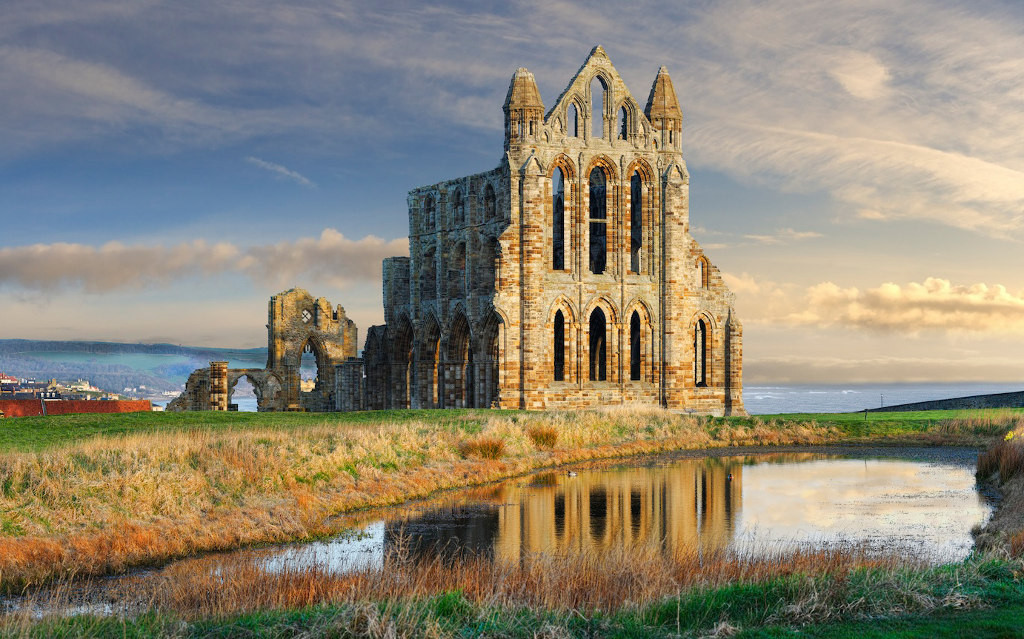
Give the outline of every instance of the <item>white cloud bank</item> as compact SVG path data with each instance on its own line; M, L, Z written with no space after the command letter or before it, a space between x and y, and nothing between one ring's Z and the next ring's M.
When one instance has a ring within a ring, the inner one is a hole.
M129 245L113 242L97 247L79 244L60 243L0 248L0 286L43 291L78 289L93 293L106 293L122 290L135 290L154 285L167 285L191 277L234 273L247 275L255 281L281 286L307 281L345 288L359 282L380 281L382 260L386 257L407 254L408 246L406 239L386 240L371 235L355 241L332 229L325 229L318 238L305 238L268 245L241 247L228 243L211 244L201 240L167 247L159 246Z
M1024 335L1024 291L1013 293L1000 284L956 284L946 279L930 277L921 282L902 284L888 282L872 288L844 287L828 281L805 287L759 280L747 273L723 276L731 289L740 294L741 317L745 322L782 326L842 327L869 333L890 333L917 335L926 332L937 332L956 335Z

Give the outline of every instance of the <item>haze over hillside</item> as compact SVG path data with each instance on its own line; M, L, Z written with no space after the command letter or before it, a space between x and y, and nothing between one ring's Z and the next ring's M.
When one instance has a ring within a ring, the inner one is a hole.
M72 380L80 378L87 379L101 389L113 392L143 386L152 394L180 390L191 372L197 368L208 366L210 361L227 361L232 368L261 368L266 365L267 348L239 349L201 348L167 344L139 344L83 341L45 341L5 339L0 341L0 371L21 378Z

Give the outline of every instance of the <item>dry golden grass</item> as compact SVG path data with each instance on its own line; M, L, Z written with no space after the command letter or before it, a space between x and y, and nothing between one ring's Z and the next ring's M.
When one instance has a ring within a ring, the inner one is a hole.
M481 459L498 460L504 455L505 445L503 440L493 436L479 436L466 440L459 444L459 452L463 458L476 457Z
M894 571L925 568L925 563L904 557L874 557L857 548L787 552L758 558L725 552L669 555L654 549L622 550L598 554L530 555L515 563L496 562L486 558L470 558L457 562L439 555L412 560L402 551L387 554L381 564L343 573L333 572L321 566L289 566L280 570L268 570L258 558L230 556L201 558L176 563L156 574L130 579L102 593L102 600L116 603L118 608L150 607L188 619L220 617L259 610L298 609L321 604L358 603L422 599L456 590L472 604L509 609L524 607L557 611L606 612L639 609L691 588L710 588L739 583L758 583L790 576L829 575L840 585L853 571L867 568Z
M464 425L456 420L443 426L422 422L335 426L326 424L300 429L203 430L104 437L41 452L0 454L0 584L12 588L64 575L95 575L200 552L262 542L298 539L327 532L323 526L328 515L365 507L393 504L442 489L485 483L547 466L592 459L675 450L739 445L820 444L839 440L840 432L812 423L766 423L756 420L739 425L650 409L624 408L590 411L467 415ZM465 441L500 441L501 459L482 454L463 455ZM539 446L529 435L531 428L557 432L557 447Z
M558 432L554 427L548 426L533 426L527 429L527 433L534 445L539 449L551 449L557 444L558 438Z
M977 473L980 478L988 478L997 472L999 483L1006 483L1018 475L1024 473L1024 418L1019 417L1008 424L1010 428L1003 437L990 446L984 453L979 456L977 467Z

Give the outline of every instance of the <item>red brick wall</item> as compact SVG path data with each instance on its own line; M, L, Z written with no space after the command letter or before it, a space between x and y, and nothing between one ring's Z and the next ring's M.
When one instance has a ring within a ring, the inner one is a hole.
M96 400L61 400L59 401L46 401L46 415L61 415L79 413L113 413L146 412L153 410L149 400L104 401ZM43 414L40 400L0 400L0 410L8 417L38 416Z
M0 400L0 409L6 417L40 416L42 413L42 400Z

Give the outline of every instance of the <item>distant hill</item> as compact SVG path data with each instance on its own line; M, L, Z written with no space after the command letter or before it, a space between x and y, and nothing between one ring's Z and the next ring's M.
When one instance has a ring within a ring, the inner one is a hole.
M210 361L228 361L231 368L263 368L266 364L267 348L243 349L228 349L193 347L168 344L139 344L73 341L45 341L5 339L0 341L0 372L21 378L72 380L80 378L87 379L101 389L118 392L127 387L138 388L141 384L154 393L169 391L180 391L189 374L197 368L208 366Z

